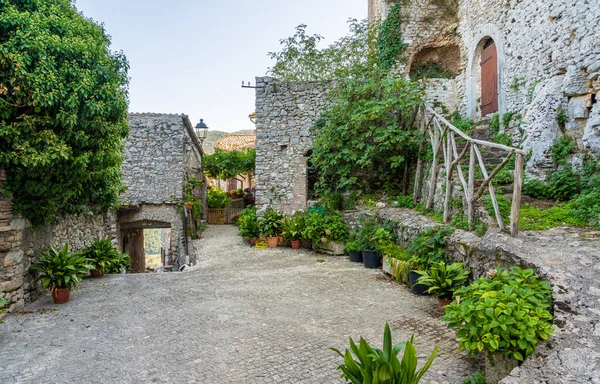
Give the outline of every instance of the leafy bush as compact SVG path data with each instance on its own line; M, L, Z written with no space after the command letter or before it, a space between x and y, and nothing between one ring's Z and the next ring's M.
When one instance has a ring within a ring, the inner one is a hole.
M373 383L388 384L417 384L431 365L437 353L438 347L436 346L423 367L417 371L417 352L414 346L414 334L408 342L392 345L391 331L387 322L384 331L383 346L381 350L372 346L361 337L358 347L350 337L350 349L346 349L344 354L334 348L329 348L342 357L344 361L337 369L342 372L341 377L347 381L356 384L369 384ZM396 356L403 350L405 351L401 360Z
M596 189L581 194L577 197L568 203L568 205L572 212L575 219L580 219L585 220L587 224L592 225L598 229L600 229L600 189Z
M447 265L444 261L432 264L428 270L420 271L414 271L422 276L417 280L417 283L429 287L427 292L436 297L442 299L451 299L455 291L466 283L469 277L470 272L463 267L463 263L458 262Z
M396 206L402 208L406 208L413 209L415 206L412 195L405 195L407 196L399 195L396 201Z
M354 240L352 241L346 242L344 250L347 253L353 251L359 251L362 249L361 246L360 242L358 240Z
M493 137L500 133L500 116L496 113L491 116L491 119L489 125L490 130L492 138Z
M581 176L578 172L574 171L570 165L564 165L557 170L551 173L547 183L547 187L552 197L558 201L568 201L579 193L582 187Z
M305 239L310 239L314 242L341 241L345 241L349 235L349 230L347 225L343 221L343 216L338 212L325 213L325 211L309 210L305 217L305 227L303 231L303 235Z
M82 250L82 255L89 259L92 264L99 270L105 271L114 264L118 264L120 259L119 252L112 245L110 237L100 240L99 238L95 238L92 244Z
M415 80L419 80L423 78L441 78L445 79L454 78L455 74L447 70L442 68L438 63L434 62L427 62L423 63L419 62L415 62L411 67L410 75L411 79Z
M120 253L113 261L105 270L106 273L111 274L116 274L121 273L123 269L127 272L129 272L132 270L131 265L131 259L127 253Z
M2 48L0 79L0 167L7 171L7 179L3 187L13 195L13 212L23 214L34 226L55 222L59 215L89 213L93 206L104 212L118 206L120 193L124 191L121 176L123 140L128 134L127 110L128 64L124 54L110 51L110 38L106 33L104 27L81 15L70 0L4 0L0 6L0 44Z
M589 224L584 215L573 210L571 203L559 204L553 206L548 209L541 209L528 205L524 205L520 208L519 227L523 230L544 230L563 225L568 225L578 227L583 227ZM600 209L600 204L596 202L597 205Z
M453 230L451 227L443 226L435 226L426 229L417 236L411 240L406 250L407 253L415 258L413 263L423 269L429 269L433 263L438 263L445 260L445 254L446 238L452 234Z
M463 119L460 115L458 111L455 111L452 116L451 124L453 125L464 133L470 136L473 134L473 128L475 124L472 119Z
M231 203L232 199L223 189L219 188L212 188L208 190L207 199L207 204L208 208L217 209L223 209L227 207Z
M377 218L362 216L360 219L360 226L357 234L357 238L362 250L377 250L379 247L395 243L394 223L389 221L382 224L378 223Z
M575 141L572 137L568 136L561 136L555 140L553 144L550 149L552 156L558 165L562 165L566 164L566 160L569 155L573 153L577 150L577 145Z
M92 261L83 256L77 252L69 252L67 243L59 252L53 245L48 251L41 254L39 259L33 262L30 270L36 274L36 283L41 281L41 286L42 290L49 289L53 290L58 289L66 289L71 291L90 270L96 268Z
M305 224L304 212L298 211L291 217L286 218L284 223L283 230L283 235L286 239L291 240L301 240L303 237L303 233L306 223Z
M409 279L408 278L409 265L410 255L407 254L402 247L390 242L390 243L380 247L380 252L382 256L388 258L387 262L392 268L392 275L395 276L396 280L401 283L408 283Z
M508 134L502 133L498 133L492 137L492 142L508 146L512 146L512 139Z
M258 221L258 226L262 235L268 237L272 237L279 236L282 234L284 222L284 216L282 213L271 208L268 208L265 212L264 216Z
M533 198L544 199L549 199L553 197L548 187L542 182L536 179L525 180L522 190L522 194Z
M461 298L446 307L446 314L442 319L449 323L449 328L458 328L459 350L466 349L470 355L483 351L507 355L521 361L533 353L538 342L546 339L553 333L551 307L551 287L547 282L538 280L532 269L523 269L513 266L509 272L501 269L488 272L488 276L479 278L470 285L456 291L454 297Z
M258 224L258 220L255 206L247 206L240 214L240 216L236 224L239 228L240 234L244 239L248 240L252 238L256 238L260 236L260 229Z

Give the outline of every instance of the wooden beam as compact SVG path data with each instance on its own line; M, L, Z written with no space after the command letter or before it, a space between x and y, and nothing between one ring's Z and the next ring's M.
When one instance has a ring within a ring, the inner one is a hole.
M516 237L518 234L519 226L518 228L519 214L520 204L522 191L523 179L523 174L524 156L521 154L517 154L516 158L514 174L514 183L512 200L511 213L511 217L510 228L511 236Z
M503 230L504 226L495 194L495 190L491 181L494 175L488 176L483 159L480 152L477 147L475 150L482 172L485 179L484 184L486 180L490 188L489 189L490 197L492 202L497 222L500 229ZM480 190L484 188L483 184L480 188Z

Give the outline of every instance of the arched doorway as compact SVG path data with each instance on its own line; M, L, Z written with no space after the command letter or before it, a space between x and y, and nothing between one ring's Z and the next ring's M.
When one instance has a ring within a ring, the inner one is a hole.
M498 112L498 61L496 45L492 38L488 38L484 43L482 48L480 65L481 67L481 117L485 116L489 114Z
M505 56L502 32L494 24L487 24L480 27L474 34L468 56L467 93L467 106L468 116L475 120L492 113L504 114L505 110L505 95L503 74Z

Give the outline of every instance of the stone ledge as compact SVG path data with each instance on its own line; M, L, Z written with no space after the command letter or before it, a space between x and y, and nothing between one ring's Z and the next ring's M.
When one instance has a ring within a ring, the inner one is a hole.
M446 253L451 260L465 262L476 278L490 268L517 266L532 268L542 277L550 282L553 288L554 310L554 334L548 341L539 344L535 354L529 357L523 365L513 370L510 376L502 380L501 384L567 383L600 382L597 377L592 377L600 368L600 323L598 319L600 312L600 232L587 229L562 227L544 231L525 231L515 238L501 232L490 230L481 238L469 232L458 230L449 238ZM359 215L364 214L398 222L398 233L400 241L405 244L426 228L441 224L412 210L393 208L344 214L345 222L356 227Z

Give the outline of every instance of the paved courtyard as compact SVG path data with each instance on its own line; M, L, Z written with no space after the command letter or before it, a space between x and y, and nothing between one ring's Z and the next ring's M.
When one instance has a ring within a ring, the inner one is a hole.
M453 333L441 323L435 298L413 296L407 289L386 278L380 270L369 270L342 257L330 257L283 248L261 250L250 248L237 234L237 228L230 226L211 226L199 242L199 265L188 272L107 276L101 279L85 279L79 290L73 292L69 303L60 306L52 304L49 294L29 305L24 313L10 315L0 327L0 383L287 383L344 383L335 368L342 362L328 347L346 349L349 335L357 340L360 335L380 347L385 321L390 321L394 343L407 340L414 332L421 365L436 344L441 348L423 383L457 383L477 369L476 363L457 351Z

